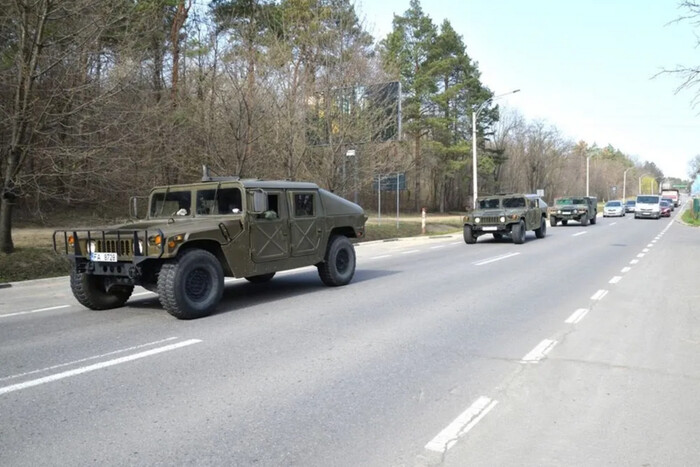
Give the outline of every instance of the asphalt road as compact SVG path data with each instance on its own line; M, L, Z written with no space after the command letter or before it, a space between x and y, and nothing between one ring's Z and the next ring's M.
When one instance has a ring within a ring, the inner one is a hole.
M323 287L314 268L279 274L268 285L229 280L218 314L195 321L177 321L162 310L154 294L139 288L125 308L99 312L84 309L72 298L66 278L19 283L0 291L0 465L298 465L303 466L490 465L696 465L700 456L700 320L700 231L669 220L637 220L626 218L600 218L597 225L550 228L544 240L529 232L523 246L482 237L476 245L465 245L460 235L357 245L358 267L353 283L342 288Z

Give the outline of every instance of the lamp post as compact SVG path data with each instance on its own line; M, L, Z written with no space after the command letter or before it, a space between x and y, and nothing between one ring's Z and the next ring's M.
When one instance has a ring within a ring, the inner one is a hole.
M485 107L489 103L501 97L519 92L520 88L512 91L492 97L482 102L477 109L478 110L472 112L472 135L473 157L472 163L473 169L473 209L476 209L476 200L478 196L477 167L477 128L476 124L477 118L480 113Z
M630 167L625 170L623 174L623 195L622 200L624 204L626 201L626 173L634 167Z
M642 189L641 182L643 177L647 175L649 175L649 173L644 173L639 177L639 181L638 194L642 194Z

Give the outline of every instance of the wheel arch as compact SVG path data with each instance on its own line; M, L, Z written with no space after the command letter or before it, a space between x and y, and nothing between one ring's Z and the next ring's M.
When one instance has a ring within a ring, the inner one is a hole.
M224 272L225 276L233 276L233 273L220 245L217 241L204 239L200 240L195 240L185 243L179 248L178 255L179 255L186 251L193 249L198 249L205 250L213 254L219 262Z

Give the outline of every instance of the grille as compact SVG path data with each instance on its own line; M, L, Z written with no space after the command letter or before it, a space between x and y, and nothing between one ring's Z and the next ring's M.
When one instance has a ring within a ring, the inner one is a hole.
M98 240L96 243L97 252L101 252L116 253L119 255L126 255L130 256L133 252L132 241L130 240L116 240L108 239L106 240Z
M499 216L482 216L481 218L480 216L481 222L479 223L484 224L500 224Z

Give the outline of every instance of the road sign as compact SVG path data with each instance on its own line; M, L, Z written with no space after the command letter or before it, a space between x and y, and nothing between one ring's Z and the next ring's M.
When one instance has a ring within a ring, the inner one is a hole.
M682 189L686 189L687 187L687 185L685 184L676 184L672 185L673 188Z
M381 180L381 191L397 191L397 186L399 191L407 190L406 189L405 173L391 173L387 174L383 174L376 176L373 182L373 190L378 190L379 180Z

